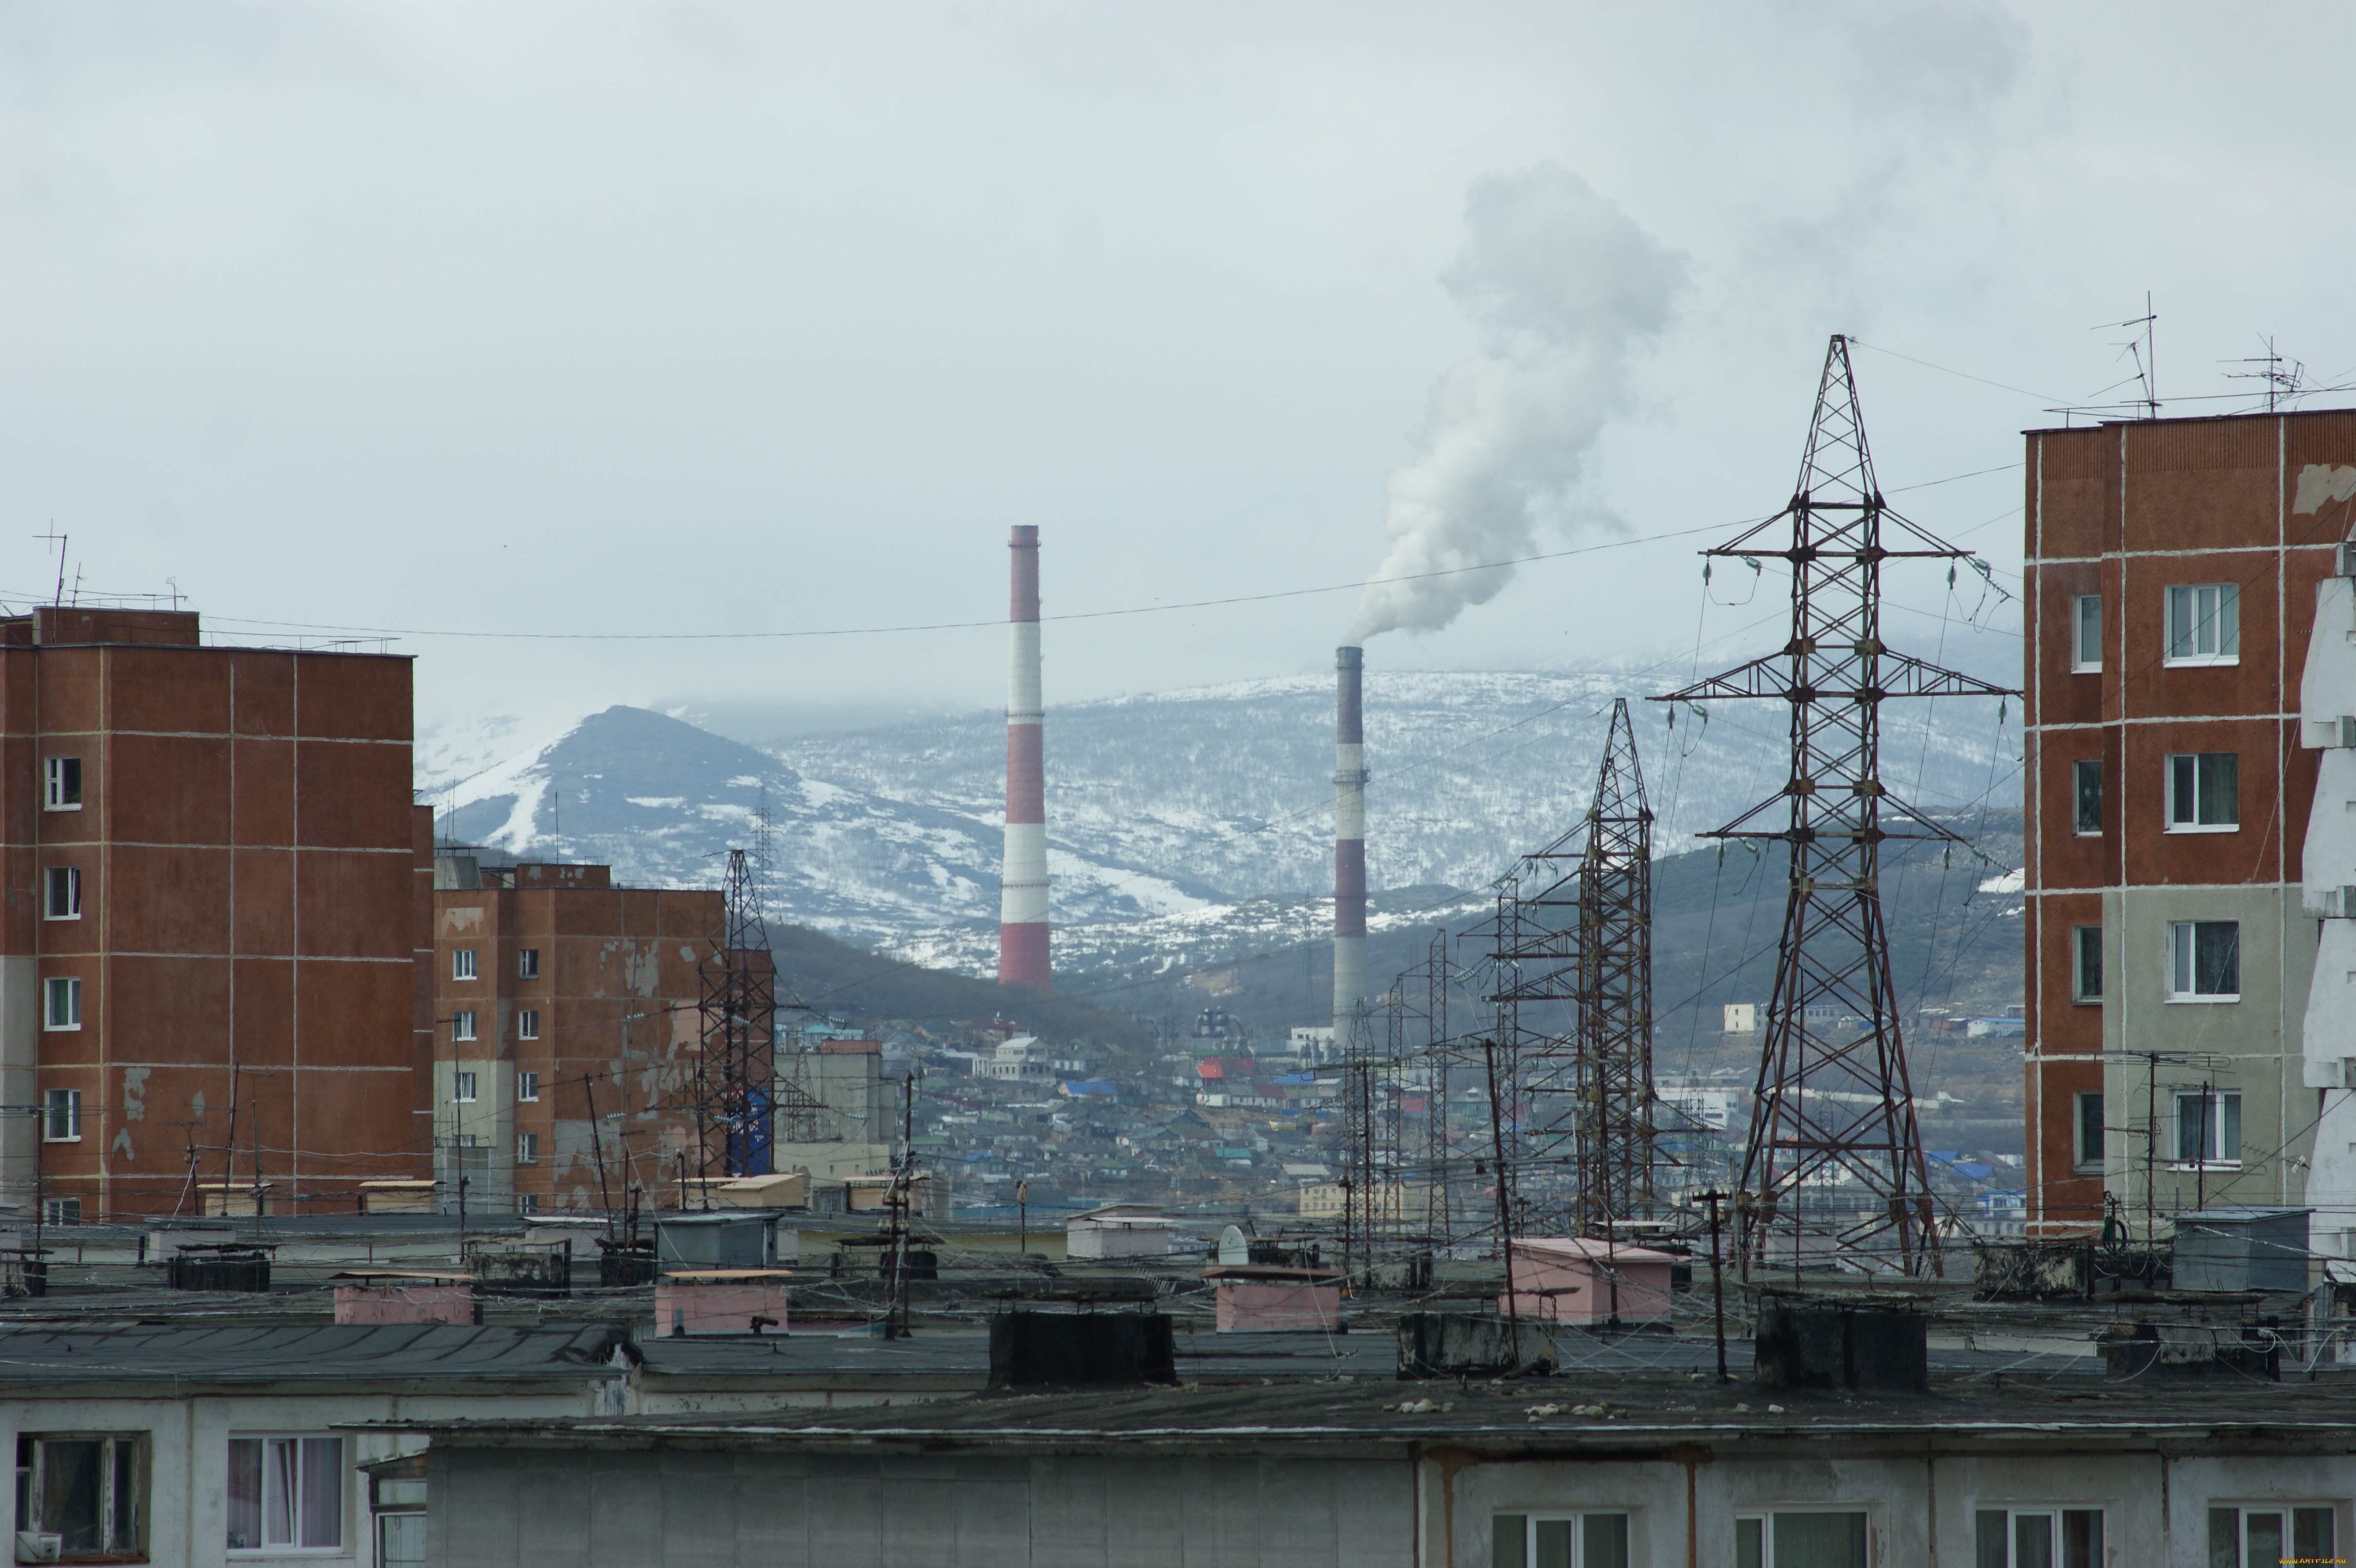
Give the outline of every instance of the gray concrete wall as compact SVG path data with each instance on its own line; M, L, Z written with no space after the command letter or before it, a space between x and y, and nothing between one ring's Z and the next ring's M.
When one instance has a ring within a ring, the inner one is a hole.
M992 1458L984 1456L835 1455L768 1453L435 1449L430 1482L432 1560L449 1568L653 1568L659 1564L690 1568L898 1568L917 1563L974 1568L1183 1564L1186 1568L1404 1568L1414 1562L1415 1489L1405 1461L1158 1457Z
M2318 921L2300 913L2297 885L2115 888L2103 895L2107 996L2104 1000L2105 1189L2118 1197L2123 1217L2140 1232L2147 1203L2157 1210L2162 1233L2173 1213L2216 1204L2276 1205L2299 1201L2316 1114L2315 1093L2303 1086L2302 1024L2315 958ZM2240 1000L2227 1003L2170 1002L2166 996L2168 925L2174 920L2236 919L2242 933ZM2241 1091L2243 1156L2237 1170L2172 1169L2174 1091L2198 1090L2205 1079L2217 1089ZM2150 1053L2158 1053L2156 1108L2159 1144L2147 1174L2147 1131L2155 1119Z

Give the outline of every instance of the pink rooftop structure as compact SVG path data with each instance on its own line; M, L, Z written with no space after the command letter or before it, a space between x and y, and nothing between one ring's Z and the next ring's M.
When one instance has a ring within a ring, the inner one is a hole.
M1511 1243L1511 1293L1500 1297L1499 1312L1521 1318L1580 1324L1667 1322L1671 1316L1671 1254L1647 1248L1589 1238L1514 1238Z

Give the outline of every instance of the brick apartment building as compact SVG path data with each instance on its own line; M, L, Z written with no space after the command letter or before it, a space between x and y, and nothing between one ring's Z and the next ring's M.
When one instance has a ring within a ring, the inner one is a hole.
M467 1204L483 1211L587 1210L623 1205L632 1187L662 1200L677 1180L681 1152L698 1173L692 1086L701 1035L699 970L724 927L720 891L616 888L605 865L490 864L475 851L444 848L434 864L433 1084L434 1169L444 1208L455 1206L457 1180L467 1181Z
M404 1175L419 1162L427 1039L420 949L430 941L431 816L412 803L412 664L407 657L201 646L196 613L45 607L0 623L0 844L6 857L0 951L0 1201L27 1207L39 1197L52 1220L198 1210L199 1186L263 1195L275 1211L350 1207L359 1180Z
M2346 542L2356 497L2356 412L2326 412L2119 423L2027 434L2027 1066L2029 1234L2082 1235L2113 1216L2138 1235L2201 1206L2314 1203L2319 1242L2356 1226L2351 1068L2356 1043L2356 658Z

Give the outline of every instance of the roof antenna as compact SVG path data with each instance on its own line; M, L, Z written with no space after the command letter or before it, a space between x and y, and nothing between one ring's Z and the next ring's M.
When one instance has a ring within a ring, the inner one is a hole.
M2135 401L2143 403L2146 418L2157 419L2159 405L2156 387L2156 349L2154 331L2157 317L2148 290L2145 317L2098 326L2094 330L2107 330L2120 328L2141 328L2140 340L2133 338L2118 347L2136 363L2136 374L2127 380L2141 383L2143 397Z
M67 544L70 535L57 532L52 520L49 532L33 537L53 542L57 546L58 563L57 585L53 598L53 607L61 607L64 600L64 577Z
M2305 367L2302 361L2286 359L2278 353L2274 337L2269 335L2260 339L2266 351L2263 356L2248 358L2237 362L2263 367L2254 371L2227 373L2227 379L2254 379L2265 381L2265 410L2270 413L2276 412L2279 401L2297 398L2311 390L2305 385Z

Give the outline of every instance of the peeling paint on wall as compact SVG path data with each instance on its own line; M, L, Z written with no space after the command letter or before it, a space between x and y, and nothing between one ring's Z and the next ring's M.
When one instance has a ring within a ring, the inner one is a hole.
M2326 503L2344 502L2356 496L2356 467L2311 464L2302 467L2298 477L2292 510L2296 516L2318 513Z
M128 1122L145 1121L145 1087L151 1069L145 1067L131 1067L123 1069L123 1099L125 1119Z

